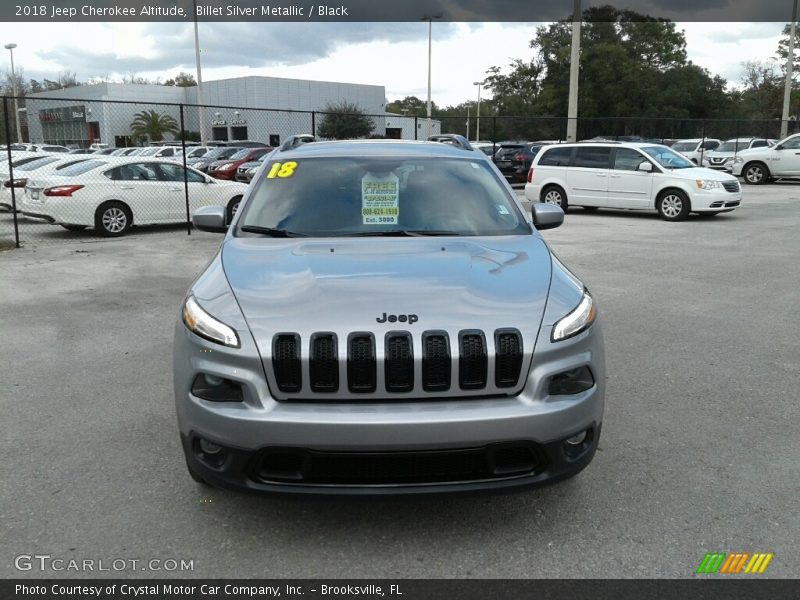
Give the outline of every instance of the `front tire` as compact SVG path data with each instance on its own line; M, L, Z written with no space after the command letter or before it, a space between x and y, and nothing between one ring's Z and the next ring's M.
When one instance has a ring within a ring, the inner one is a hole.
M95 228L99 234L105 237L118 237L124 235L130 228L132 224L132 214L128 206L121 202L117 201L104 202L96 211L95 216Z
M758 162L748 163L742 171L743 178L745 182L751 185L762 185L768 182L770 176L769 171L765 164Z
M541 200L544 203L552 204L558 206L566 213L568 208L568 202L567 195L561 187L553 185L547 187L542 191Z
M667 190L659 195L657 202L657 210L662 219L673 222L685 220L689 213L691 208L689 199L685 193L679 190Z

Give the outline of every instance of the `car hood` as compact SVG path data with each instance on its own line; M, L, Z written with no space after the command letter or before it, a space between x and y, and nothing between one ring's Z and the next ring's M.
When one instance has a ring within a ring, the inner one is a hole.
M736 177L726 173L722 173L716 170L703 167L692 167L694 168L676 169L672 171L667 170L667 173L673 176L691 180L710 178L709 179L724 181L722 180L736 180Z
M737 153L737 156L747 157L750 156L768 156L772 152L773 148L767 147L761 147L757 148L751 148L746 150L742 150Z
M222 248L222 262L225 273L262 356L269 355L273 336L279 332L298 332L305 340L313 332L334 332L343 340L352 332L372 332L377 337L394 330L410 331L415 338L424 331L446 330L455 341L460 330L481 329L489 338L497 328L517 328L526 340L535 340L542 320L549 290L552 265L549 250L538 235L471 238L348 238L311 240L262 238L228 238ZM418 322L377 322L385 315L417 315Z

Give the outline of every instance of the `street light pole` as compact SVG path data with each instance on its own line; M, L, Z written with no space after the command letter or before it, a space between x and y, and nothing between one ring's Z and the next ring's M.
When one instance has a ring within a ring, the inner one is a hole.
M199 41L199 36L197 14L197 7L196 0L193 0L194 37L195 43L196 72L197 84L198 116L200 123L199 125L201 142L202 147L206 145L205 122L205 112L203 104L202 81Z
M796 25L798 5L798 0L794 0L793 5L788 54L787 59L782 118L781 124L780 137L782 139L788 136L788 124L790 108L793 70Z
M467 110L466 131L466 136L467 140L469 140L470 122L470 108L471 107L467 106Z
M581 19L582 20L580 0L574 0L570 70L568 105L567 142L577 142L578 87L580 50Z
M441 18L442 15L439 14L430 16L428 15L422 17L422 20L427 20L429 25L428 30L428 61L427 84L427 107L426 111L427 117L427 132L426 139L431 136L432 124L431 120L432 112L431 87L431 68L432 46L432 20Z
M476 133L476 142L480 141L480 114L481 94L481 90L483 83L482 81L480 82L474 82L473 86L474 85L478 86L477 112Z
M20 124L17 92L16 78L13 57L13 49L17 47L17 44L13 43L5 44L5 48L9 50L10 56L12 79L12 87L14 110L14 116L16 128L17 143L23 143Z

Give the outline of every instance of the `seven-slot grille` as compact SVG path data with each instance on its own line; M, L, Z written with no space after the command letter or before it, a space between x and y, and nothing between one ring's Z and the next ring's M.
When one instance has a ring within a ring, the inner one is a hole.
M523 343L521 333L515 329L497 329L490 339L493 343L493 358L484 332L477 330L462 330L452 342L446 331L426 331L420 337L421 354L415 367L414 339L411 333L403 331L388 332L384 337L382 359L378 359L375 336L367 331L350 333L341 349L343 355L346 349L346 370L343 364L345 356L339 357L339 340L336 334L329 332L316 332L303 342L297 333L278 333L273 339L273 372L278 391L299 397L303 391L315 394L330 394L345 391L355 395L376 393L406 394L420 388L426 393L486 390L486 393L501 393L518 385L523 364ZM308 383L304 382L300 345L308 347Z

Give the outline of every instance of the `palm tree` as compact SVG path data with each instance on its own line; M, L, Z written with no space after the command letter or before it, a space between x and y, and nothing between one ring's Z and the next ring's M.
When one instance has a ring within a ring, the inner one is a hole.
M180 129L176 119L171 116L157 113L155 110L146 110L136 114L130 126L133 136L138 137L148 137L152 142L162 141L165 133L177 134Z

